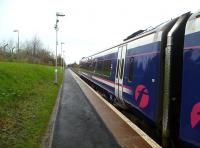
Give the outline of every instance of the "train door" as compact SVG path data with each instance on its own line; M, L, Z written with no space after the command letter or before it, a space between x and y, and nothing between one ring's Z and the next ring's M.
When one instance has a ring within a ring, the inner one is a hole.
M181 105L180 122L180 128L179 132L181 140L182 141L184 141L185 146L187 143L187 147L200 147L200 45L200 11L190 16L186 26L184 42L183 56L182 85Z
M127 45L123 45L119 47L118 50L118 54L117 65L116 69L115 82L115 94L119 101L123 104L124 104L123 97L123 78L124 74L125 60Z

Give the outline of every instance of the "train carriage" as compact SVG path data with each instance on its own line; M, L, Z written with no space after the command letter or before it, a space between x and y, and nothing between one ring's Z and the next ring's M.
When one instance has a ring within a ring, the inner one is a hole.
M161 137L162 145L165 147L179 146L180 142L180 138L182 146L200 146L200 96L198 84L200 83L198 77L200 73L200 22L200 13L192 14L188 12L172 20L166 22L150 30L143 31L139 31L133 34L130 39L127 39L122 43L113 47L88 57L84 58L80 61L80 75L103 90L106 95L108 95L112 102L114 97L114 102L123 108L127 108L133 113L141 119L153 130L157 137Z
M95 84L102 88L111 95L110 99L111 98L115 97L117 104L124 108L129 108L133 112L138 112L135 114L147 121L148 124L156 129L161 130L162 112L162 94L161 92L163 88L163 70L165 49L167 40L167 34L172 27L176 23L177 17L176 19L166 22L149 31L144 32L118 45L106 50L91 56L84 58L80 61L81 69L81 75Z
M197 147L200 147L200 85L199 87L200 81L200 12L193 14L189 19L186 26L183 54L183 68L182 89L181 110L180 132L180 136L182 141L184 141L187 145L191 147L191 143L192 144Z

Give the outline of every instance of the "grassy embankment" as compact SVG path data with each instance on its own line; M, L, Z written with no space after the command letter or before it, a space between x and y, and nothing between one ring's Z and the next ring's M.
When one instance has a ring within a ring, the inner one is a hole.
M53 85L54 73L54 68L50 66L37 65L33 64L20 63L4 62L0 62L0 147L39 147L41 140L42 136L44 133L48 124L48 121L56 99L57 95L61 83L62 75L59 71L59 85Z

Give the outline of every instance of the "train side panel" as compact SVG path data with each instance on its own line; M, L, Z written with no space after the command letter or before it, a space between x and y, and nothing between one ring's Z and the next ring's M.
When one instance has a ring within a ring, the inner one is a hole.
M183 59L183 69L182 90L181 113L180 130L180 137L183 142L189 147L200 147L200 13L196 13L191 16L187 23L186 28L184 44ZM193 146L190 145L192 144Z
M156 33L153 33L140 39L138 40L141 40L142 44L133 42L128 44L128 48L126 58L126 62L124 78L124 87L125 87L123 95L125 102L132 106L134 110L135 109L142 113L145 117L153 122L156 122L157 108L158 103L157 102L159 98L158 99L159 88L160 62L160 39L155 41L155 37Z

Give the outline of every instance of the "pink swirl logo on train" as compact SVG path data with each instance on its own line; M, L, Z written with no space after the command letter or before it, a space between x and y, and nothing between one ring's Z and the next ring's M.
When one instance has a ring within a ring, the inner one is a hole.
M191 114L191 126L192 128L196 127L197 124L200 123L200 102L199 102L195 104L192 109Z
M142 109L148 106L149 102L149 93L147 88L142 84L141 84L139 85L138 85L135 91L135 99L138 103L140 108L142 108Z

